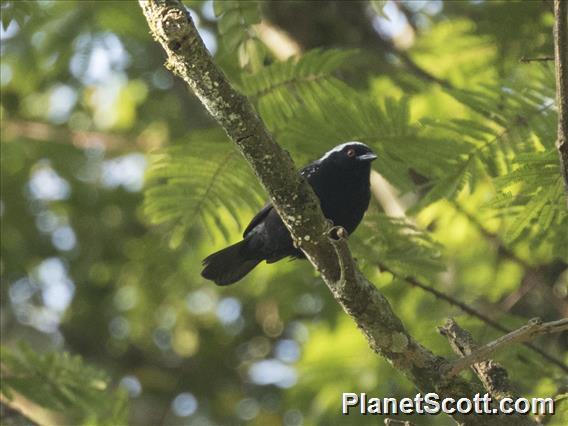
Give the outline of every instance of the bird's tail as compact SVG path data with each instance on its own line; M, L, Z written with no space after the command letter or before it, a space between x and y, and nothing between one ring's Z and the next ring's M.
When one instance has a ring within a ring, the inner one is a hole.
M202 277L212 281L221 286L230 285L240 280L252 270L261 260L247 258L246 245L247 241L244 240L212 254L203 260L204 269L201 273Z

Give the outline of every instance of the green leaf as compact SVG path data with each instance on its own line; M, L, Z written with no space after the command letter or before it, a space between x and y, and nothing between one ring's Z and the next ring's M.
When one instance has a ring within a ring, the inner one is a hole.
M432 279L434 275L444 270L440 255L441 246L432 240L428 234L421 231L404 219L392 218L380 213L368 212L360 229L355 234L355 244L356 252L361 253L361 258L363 263L387 268L394 273L403 276L413 275L428 279Z
M509 243L515 241L528 226L532 221L535 218L542 213L545 206L548 200L544 197L540 196L536 196L530 201L517 217L515 221L508 229L506 236Z
M238 29L242 31L240 27L242 23L242 17L241 13L239 9L230 9L223 14L222 18L218 22L219 33L222 35L226 34L229 30L234 29Z
M13 394L17 393L48 409L62 412L68 421L77 424L88 419L93 419L98 423L102 424L107 421L111 424L127 424L127 398L123 391L108 389L110 381L107 375L101 371L85 364L79 356L73 356L65 352L40 354L31 349L26 343L21 343L17 349L2 347L2 363L1 367L2 383L1 394L7 398L12 398Z
M242 226L244 216L248 216L262 203L263 194L249 167L219 132L205 132L194 135L193 142L184 141L183 145L166 148L151 155L144 200L144 211L151 221L156 224L169 223L173 228L170 240L170 248L176 248L182 243L189 229L199 223L214 235L219 232L225 240L229 240L231 233L225 217L232 218L237 228Z
M454 169L452 173L442 177L434 182L434 184L425 196L414 206L410 209L409 214L414 214L434 202L443 199L454 199L464 186L469 179L471 172L472 163L471 159L460 164Z

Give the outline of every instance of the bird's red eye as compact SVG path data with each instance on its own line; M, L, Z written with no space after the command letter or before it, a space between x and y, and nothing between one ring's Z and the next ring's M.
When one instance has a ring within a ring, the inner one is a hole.
M355 151L356 150L352 148L347 150L346 155L349 157L354 157L356 153Z

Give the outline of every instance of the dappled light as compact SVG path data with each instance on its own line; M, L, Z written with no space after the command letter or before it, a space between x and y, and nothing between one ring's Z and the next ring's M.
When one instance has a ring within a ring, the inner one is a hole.
M203 258L243 239L243 230L268 199L266 189L220 125L220 114L210 114L175 72L180 72L153 37L144 15L137 3L118 1L25 1L3 1L0 35L1 190L0 199L1 243L2 425L10 407L37 424L110 425L377 425L389 417L419 425L445 425L454 422L448 415L341 416L343 391L395 398L412 397L420 390L405 369L414 359L403 356L410 342L406 334L389 333L388 351L368 348L374 336L349 317L308 260L263 261L233 286L218 286L202 276ZM409 335L437 355L453 360L460 357L437 328L452 316L480 346L526 324L536 316L549 323L568 317L568 215L565 189L556 146L559 111L556 102L552 2L462 1L253 1L183 0L203 43L234 89L246 96L276 141L301 168L348 141L363 141L378 158L372 163L371 182L371 199L363 220L347 240L357 268L387 300ZM557 414L544 418L547 425L567 425L568 331L554 331L490 354L507 372L515 396L559 398ZM463 381L483 389L477 373L460 371ZM203 75L213 94L219 83ZM227 120L239 123L241 110Z

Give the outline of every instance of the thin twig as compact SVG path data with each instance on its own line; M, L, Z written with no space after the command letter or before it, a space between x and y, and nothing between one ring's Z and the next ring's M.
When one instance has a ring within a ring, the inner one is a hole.
M556 96L558 115L557 139L556 144L560 159L560 163L568 204L568 2L565 0L554 0L554 13L555 17L554 34L555 67L556 85Z
M490 355L499 350L517 343L525 342L543 334L559 333L568 329L568 318L562 319L555 321L544 323L539 318L530 320L528 324L501 337L485 345L478 348L468 355L454 361L450 365L450 367L446 373L446 377L453 377L463 370L474 364L487 359Z
M402 277L382 265L378 265L381 270L387 271L400 278L405 282L413 286L421 289L433 295L437 298L457 307L465 313L478 319L495 329L502 332L507 333L512 331L491 318L465 303L458 300L420 281L416 278L411 276ZM529 342L525 342L524 345L540 355L548 361L561 369L566 373L568 373L568 367L564 362L549 354L542 349Z
M541 62L552 61L554 61L554 57L553 56L533 57L524 57L524 56L518 61L521 63Z

